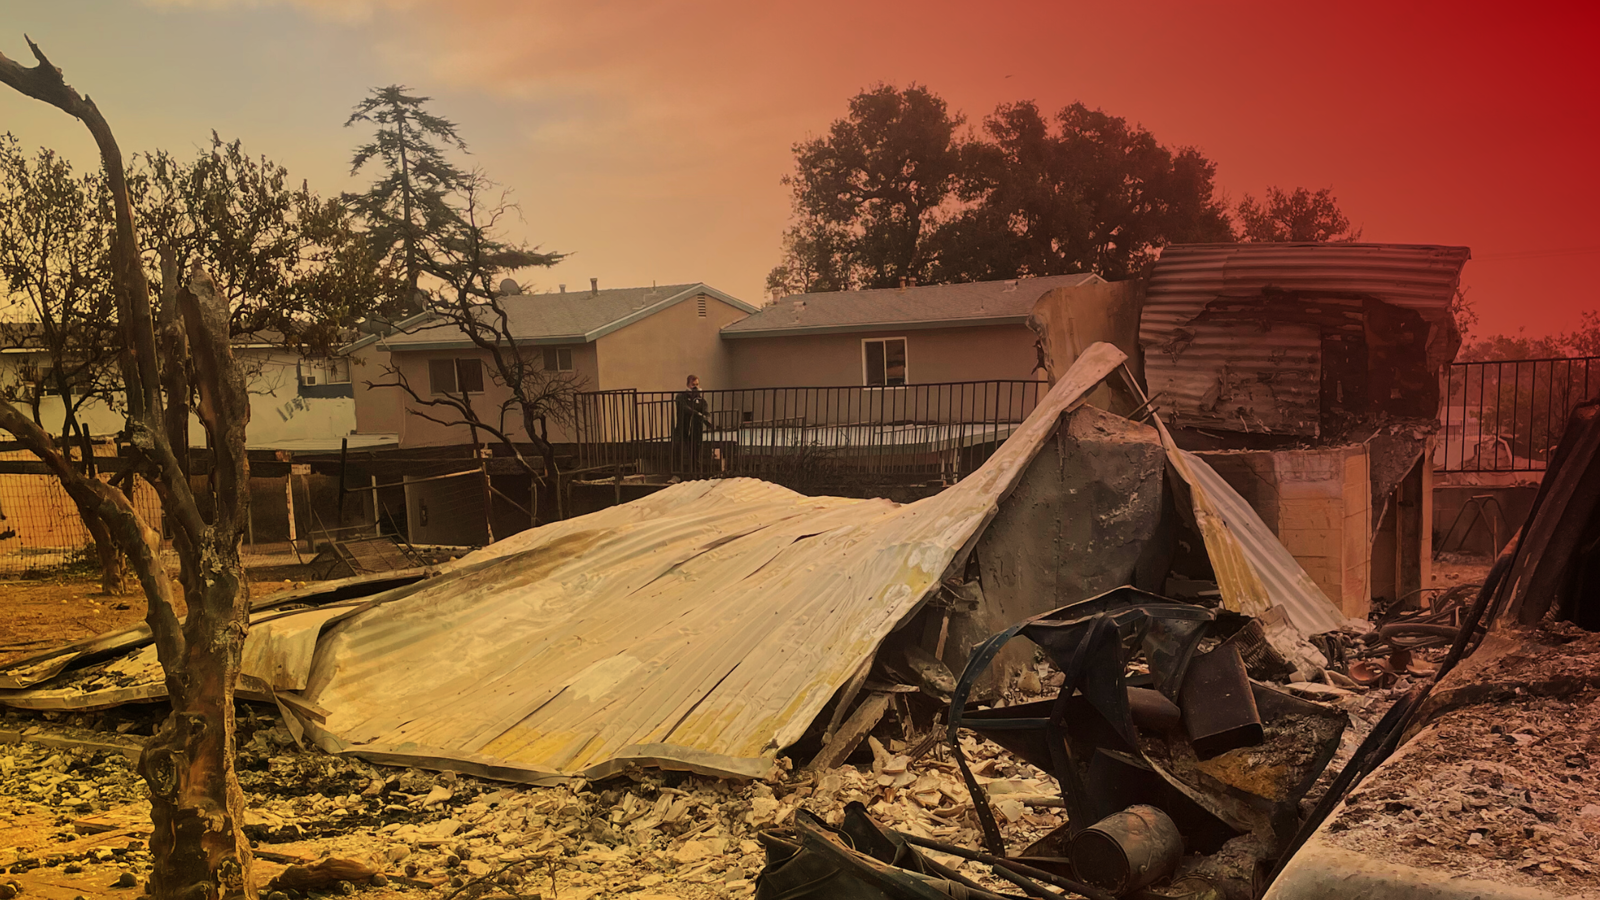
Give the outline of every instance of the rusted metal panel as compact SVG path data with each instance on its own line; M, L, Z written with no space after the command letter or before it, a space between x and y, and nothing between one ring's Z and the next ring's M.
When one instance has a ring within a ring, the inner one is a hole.
M1151 271L1141 322L1141 343L1158 343L1216 297L1244 297L1255 295L1270 287L1284 292L1309 292L1366 296L1432 317L1447 315L1449 304L1459 283L1462 267L1470 257L1469 248L1430 245L1292 243L1174 245L1166 249Z
M1195 323L1185 328L1194 337L1180 353L1159 347L1146 347L1146 372L1152 392L1165 394L1157 403L1174 426L1216 427L1233 431L1310 436L1318 434L1321 392L1321 335L1317 326L1277 323L1270 329L1242 329L1222 323Z
M1420 313L1425 321L1446 325L1462 267L1470 255L1467 248L1417 245L1285 244L1181 245L1169 247L1150 271L1139 332L1150 392L1163 394L1160 405L1174 424L1302 436L1318 435L1324 341L1330 333L1346 332L1355 342L1363 339L1362 297ZM1272 296L1290 294L1274 307Z

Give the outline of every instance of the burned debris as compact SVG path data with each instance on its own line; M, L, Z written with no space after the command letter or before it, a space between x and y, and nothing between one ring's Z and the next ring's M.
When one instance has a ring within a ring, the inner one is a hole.
M1339 734L1305 702L1247 681L1247 671L1311 680L1328 662L1307 639L1349 625L1226 483L1157 427L1130 423L1079 402L1108 377L1117 379L1125 355L1102 343L1088 348L1001 452L959 485L915 504L809 498L743 479L682 484L632 504L518 535L409 584L354 582L301 606L259 610L243 655L244 688L274 702L296 740L375 763L416 765L532 784L602 782L645 766L741 780L781 778L786 770L815 778L870 748L879 789L962 799L952 810L997 859L1009 852L962 746L969 728L1055 778L1059 819L1029 841L1073 838L1131 806L1153 806L1175 823L1189 849L1212 853L1241 838L1281 843L1283 814L1319 771ZM0 699L19 709L90 709L159 696L159 679L139 679L142 651L134 634L115 653L81 654L54 677L23 663L32 678ZM1023 689L1040 697L1048 680L1057 695L1033 715L1044 730L1000 733L972 701L1012 718L1022 711L995 704ZM1277 755L1277 782L1228 769L1229 755L1257 752L1300 728L1302 740ZM1198 550L1183 584L1210 579L1194 603L1162 597L1179 543ZM959 788L913 773L912 762L952 750ZM1027 654L990 635L999 630L1038 642L1062 678L1045 679ZM1041 513L1073 523L1052 541L1028 541ZM873 733L895 724L901 732L893 753ZM1078 882L1058 861L1054 878ZM1119 834L1113 821L1092 835Z
M560 895L596 896L619 886L595 875L612 867L758 897L1204 897L1315 896L1334 861L1368 851L1391 822L1459 812L1475 830L1438 826L1473 846L1536 851L1525 829L1563 843L1568 853L1535 853L1534 875L1586 887L1588 761L1600 752L1559 735L1596 683L1588 662L1539 680L1539 648L1588 646L1570 623L1591 624L1587 559L1594 532L1595 407L1580 409L1532 521L1485 583L1385 606L1371 623L1333 598L1226 473L1230 459L1183 447L1113 346L1088 346L999 454L957 486L917 503L806 497L749 479L683 483L626 505L520 534L402 583L360 581L259 609L243 655L246 696L273 702L288 738L360 769L369 786L343 785L320 813L373 824L399 855L380 853L379 870L445 887L519 868L571 865ZM141 679L141 635L129 632L8 668L0 704L22 710L94 710L159 696L159 680ZM1476 746L1485 705L1514 700L1516 718L1487 742L1521 754L1510 761L1452 760L1453 768L1418 769L1420 755ZM1363 452L1355 483L1403 492L1413 462L1405 451ZM456 778L518 783L525 787L460 790ZM1284 457L1270 461L1287 484L1299 470ZM1504 800L1519 812L1468 821ZM1133 419L1085 402L1092 396L1133 411ZM1554 784L1529 773L1561 760ZM1370 516L1356 533L1373 540Z

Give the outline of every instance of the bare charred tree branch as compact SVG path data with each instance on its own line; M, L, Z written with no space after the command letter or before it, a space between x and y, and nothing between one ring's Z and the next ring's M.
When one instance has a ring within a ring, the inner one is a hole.
M145 747L138 766L151 792L154 869L147 889L156 897L240 897L253 895L250 846L242 831L244 802L233 767L233 699L249 609L238 552L249 477L244 441L249 412L242 376L231 355L226 304L209 276L196 270L185 288L177 289L161 325L168 358L159 357L149 284L141 262L123 159L109 126L91 100L78 94L30 39L37 65L27 69L0 54L0 81L82 120L97 142L108 183L115 226L111 249L113 290L117 301L129 429L135 448L154 462L154 483L173 528L188 616L181 626L176 618L173 589L160 559L160 535L142 521L125 495L97 478L78 472L47 433L8 403L0 402L0 423L46 463L76 501L94 509L134 567L149 599L147 613L173 711ZM198 393L196 412L212 439L216 465L211 522L205 520L177 448L187 446L186 398Z

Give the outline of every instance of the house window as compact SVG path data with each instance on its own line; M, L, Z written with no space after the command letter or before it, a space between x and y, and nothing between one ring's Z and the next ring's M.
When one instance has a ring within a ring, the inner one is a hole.
M707 298L703 295L697 296L697 316L703 318L707 317L708 311Z
M18 399L32 400L38 397L50 397L59 396L59 386L56 370L52 365L37 367L26 365L20 371L21 380L18 386ZM92 379L86 371L80 369L67 375L68 389L72 397L84 397L90 393L92 386Z
M437 359L429 361L429 371L430 391L434 394L479 393L483 391L483 372L481 362L476 359Z
M574 370L573 349L569 347L551 347L543 349L544 361L544 367L545 371L569 372Z
M298 364L300 385L309 386L350 383L349 358L341 357L332 357L319 360L301 360Z
M886 338L882 339L867 339L863 341L864 384L868 386L899 386L907 384L907 359L906 338Z

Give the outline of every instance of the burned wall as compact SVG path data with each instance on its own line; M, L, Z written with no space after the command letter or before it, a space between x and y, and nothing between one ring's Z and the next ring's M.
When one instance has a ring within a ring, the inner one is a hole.
M1439 402L1438 372L1452 359L1459 339L1446 313L1442 319L1361 295L1267 290L1248 295L1216 297L1145 352L1149 390L1166 394L1160 405L1175 426L1337 441L1382 420L1436 418Z
M983 603L964 624L955 623L947 663L960 672L968 646L1018 621L1129 583L1154 592L1161 590L1171 558L1170 529L1163 521L1175 515L1165 480L1165 453L1153 428L1136 424L1088 405L1066 416L1003 503L976 547ZM1002 656L991 670L1000 674L1026 661Z

